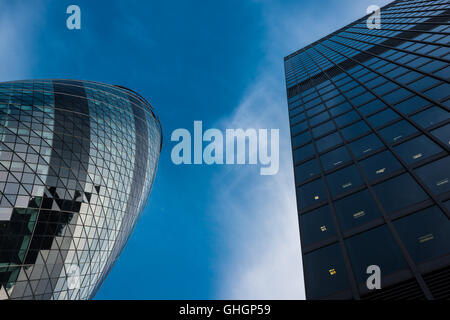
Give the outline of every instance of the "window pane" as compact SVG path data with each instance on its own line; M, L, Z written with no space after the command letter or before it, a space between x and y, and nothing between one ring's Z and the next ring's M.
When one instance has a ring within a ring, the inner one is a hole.
M326 194L324 185L321 179L319 179L298 188L298 196L299 206L302 210L307 207L321 202L326 200Z
M330 110L330 113L333 115L331 116L336 116L345 112L351 109L352 108L350 104L347 102L345 102L341 104Z
M351 111L335 119L336 123L339 127L342 127L355 121L359 119L361 119L356 111Z
M308 295L310 299L315 299L324 298L340 291L349 290L350 288L345 264L339 244L335 244L305 255L304 260L305 278Z
M429 139L426 136L422 135L395 147L394 148L401 158L409 165L426 158L436 154L443 150L437 145Z
M354 155L358 158L366 154L376 150L384 146L382 142L377 138L375 134L371 134L369 135L351 143L349 146Z
M448 124L444 126L432 131L432 134L442 142L447 145L450 145L450 124Z
M418 96L414 96L410 98L401 103L394 107L398 110L403 113L408 114L420 109L430 104L428 101Z
M360 165L367 177L370 181L379 178L383 175L391 173L402 168L401 164L397 161L390 151L385 151L360 162Z
M327 239L336 235L336 229L335 225L329 206L326 206L300 216L300 221L302 240L302 245L307 246L313 244L319 241Z
M367 116L367 115L382 109L387 106L383 103L383 102L377 99L376 99L372 101L359 108L359 110L363 115Z
M314 155L315 153L312 144L309 144L305 146L294 151L294 162L297 163L310 157Z
M311 135L309 131L306 131L306 132L296 136L292 138L293 143L293 147L295 148L308 142L311 140Z
M337 149L327 153L321 156L320 159L322 163L323 167L325 171L329 170L345 163L346 162L351 160L351 158L348 152L345 147L341 147Z
M362 185L363 181L355 166L353 165L337 171L333 173L326 176L327 181L332 195L335 196L339 194L347 191L351 189Z
M400 140L405 138L417 132L417 130L411 124L404 120L401 121L396 123L392 125L381 130L380 129L380 134L383 138L387 140L388 143L393 143Z
M329 121L312 129L313 136L316 138L321 136L332 131L336 129L334 123L331 121Z
M308 129L308 126L306 121L303 122L298 124L292 127L292 135L295 135L299 133Z
M320 123L329 119L330 117L328 113L329 112L324 112L316 116L311 118L310 121L310 125L313 126L314 126Z
M382 216L374 200L370 194L368 190L365 190L335 202L335 209L338 216L339 223L344 231L364 224Z
M432 207L417 213L398 220L393 223L408 251L416 263L420 263L450 253L450 221L442 212L438 207Z
M318 162L316 159L307 162L301 165L295 167L296 182L298 183L302 183L302 182L307 180L320 173Z
M438 160L417 169L415 171L420 178L434 194L441 194L450 191L450 156L442 159Z
M337 132L334 133L329 135L316 141L316 144L319 152L322 152L332 147L341 143L342 143L342 139L341 138Z
M374 189L379 199L387 213L391 214L413 204L426 200L428 197L422 189L409 174L404 174L402 175L375 186Z
M423 111L412 117L413 120L421 126L425 128L427 128L434 125L444 121L449 118L450 118L450 113L438 107L435 106Z
M390 109L386 109L386 110L380 112L368 118L369 123L370 123L376 128L377 128L386 124L394 120L399 118L399 115Z
M400 250L394 240L392 235L385 225L360 234L345 241L356 278L359 283L365 283L368 277L367 272L367 268L372 265L378 265L382 271L382 274L385 276L407 268L407 264L404 259Z
M370 129L364 121L360 121L356 123L343 129L341 129L341 131L345 139L348 140L355 138L361 135L370 131Z

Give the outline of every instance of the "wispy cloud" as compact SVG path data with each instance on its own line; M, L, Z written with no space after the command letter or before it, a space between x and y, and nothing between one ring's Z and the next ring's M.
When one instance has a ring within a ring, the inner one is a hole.
M41 12L44 7L41 1L27 1L20 0L16 1L0 1L0 81L25 79L30 77L34 51L33 45L36 25L41 17Z
M227 249L223 255L220 279L218 285L218 298L233 299L305 299L303 276L291 152L282 60L284 56L308 44L365 15L367 6L374 4L382 6L390 1L370 1L332 0L326 2L326 8L314 1L300 1L282 3L274 1L258 0L263 9L267 35L265 62L257 79L248 89L244 97L232 116L224 120L223 126L229 128L280 128L280 170L277 176L269 177L259 177L256 169L227 168L225 173L216 179L221 182L217 189L218 196L213 205L213 210L218 211L218 221Z

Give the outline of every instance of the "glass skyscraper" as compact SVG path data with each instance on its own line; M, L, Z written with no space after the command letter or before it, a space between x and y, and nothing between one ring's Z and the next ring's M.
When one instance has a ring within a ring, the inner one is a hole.
M306 291L307 299L450 299L450 113L450 47L450 1L393 1L381 10L381 29L372 29L367 26L367 16L286 57L285 65L291 136ZM379 266L381 273L381 290L368 290L367 280L373 273L367 270L371 266Z
M94 296L127 242L145 205L154 181L162 142L162 133L159 121L150 105L143 97L126 88L85 81L61 80L36 80L0 83L0 299L89 299Z

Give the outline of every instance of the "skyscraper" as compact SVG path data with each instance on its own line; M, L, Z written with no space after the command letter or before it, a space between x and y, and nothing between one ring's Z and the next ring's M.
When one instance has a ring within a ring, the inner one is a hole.
M365 17L286 57L285 66L289 113L306 293L308 299L450 299L450 126L449 122L450 92L450 35L449 31L450 1L408 1L393 1L381 10L381 29L368 28ZM370 275L378 276L377 266L380 272L381 290L371 289L377 280Z
M143 97L126 88L85 81L61 80L37 80L0 83L0 299L88 299L94 296L127 242L145 205L154 181L162 142L161 126L150 105Z

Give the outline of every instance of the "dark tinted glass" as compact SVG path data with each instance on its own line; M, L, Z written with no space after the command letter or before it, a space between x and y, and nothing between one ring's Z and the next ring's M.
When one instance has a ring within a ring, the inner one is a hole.
M340 291L349 290L349 283L345 264L339 244L335 244L310 253L304 256L304 268L307 293L310 299L315 299L324 298Z
M334 221L329 207L325 206L304 215L300 216L300 221L302 240L303 245L310 245L315 243L319 241L327 239L336 235L336 229Z
M351 189L362 185L363 181L355 166L351 166L341 169L333 173L326 176L326 177L331 194L334 196L347 191Z
M390 151L385 151L360 162L360 165L369 180L373 180L381 177L385 175L393 172L402 168L401 164L397 161Z
M308 129L308 126L306 121L305 121L293 126L292 129L292 135L295 135Z
M447 157L433 162L417 169L415 171L420 178L434 194L441 194L450 191L450 157Z
M307 207L321 202L326 200L326 194L324 185L321 179L319 179L298 188L298 196L299 206L302 210Z
M432 131L432 134L442 142L448 146L450 146L450 124L448 124L444 126Z
M302 182L311 178L320 173L318 162L315 158L312 160L307 162L301 165L295 167L295 171L296 179L297 183L302 183Z
M358 158L366 154L374 151L382 147L383 147L383 143L377 138L375 134L371 134L369 135L351 143L349 146L354 155Z
M366 116L373 113L386 107L386 105L381 101L377 99L374 100L360 107L359 110L362 114Z
M407 264L402 255L401 251L395 242L391 234L385 225L360 234L345 241L349 254L355 276L359 283L365 283L368 277L367 268L372 265L376 265L379 266L384 276L388 275L407 268Z
M342 127L355 121L359 119L361 119L356 111L351 111L335 119L336 123L339 127Z
M309 131L306 131L306 132L296 136L292 138L294 148L298 147L310 141L311 139L311 135Z
M404 174L400 176L389 180L375 186L374 189L384 208L390 214L409 206L427 199L428 197L422 189L409 174Z
M393 223L408 251L415 262L420 263L450 253L450 221L442 212L438 207L432 207L417 213L398 220Z
M322 152L332 147L341 143L342 143L342 139L341 138L337 132L334 133L329 135L316 141L316 145L318 149L319 152Z
M381 130L380 131L380 135L389 143L393 143L400 140L405 138L417 132L416 128L406 121L402 120L402 121L398 122L387 127Z
M326 171L334 168L345 163L346 162L351 160L351 158L346 148L347 147L341 147L337 149L329 152L321 156L320 159L324 169Z
M393 148L407 164L412 164L426 158L438 153L442 151L442 149L428 138L423 135L408 141Z
M313 136L316 138L321 136L334 130L335 130L335 126L333 122L331 121L329 121L316 127L312 129Z
M446 111L441 108L434 106L413 116L412 119L421 126L425 128L432 126L444 121L449 118L450 118L450 113Z
M328 113L329 112L324 112L320 114L311 118L310 121L310 125L313 126L314 126L320 123L329 119L330 117Z
M386 109L386 110L380 112L368 118L369 123L376 128L380 127L394 120L399 118L399 115L390 109Z
M370 194L368 190L365 190L335 202L335 209L338 216L339 223L344 231L364 224L373 220L381 217L381 214L373 198Z
M370 129L364 121L360 121L343 129L341 129L341 131L345 139L348 140L355 138L361 135L370 131Z
M315 153L314 149L311 143L310 144L295 150L294 153L294 162L297 163L310 157L314 155Z

